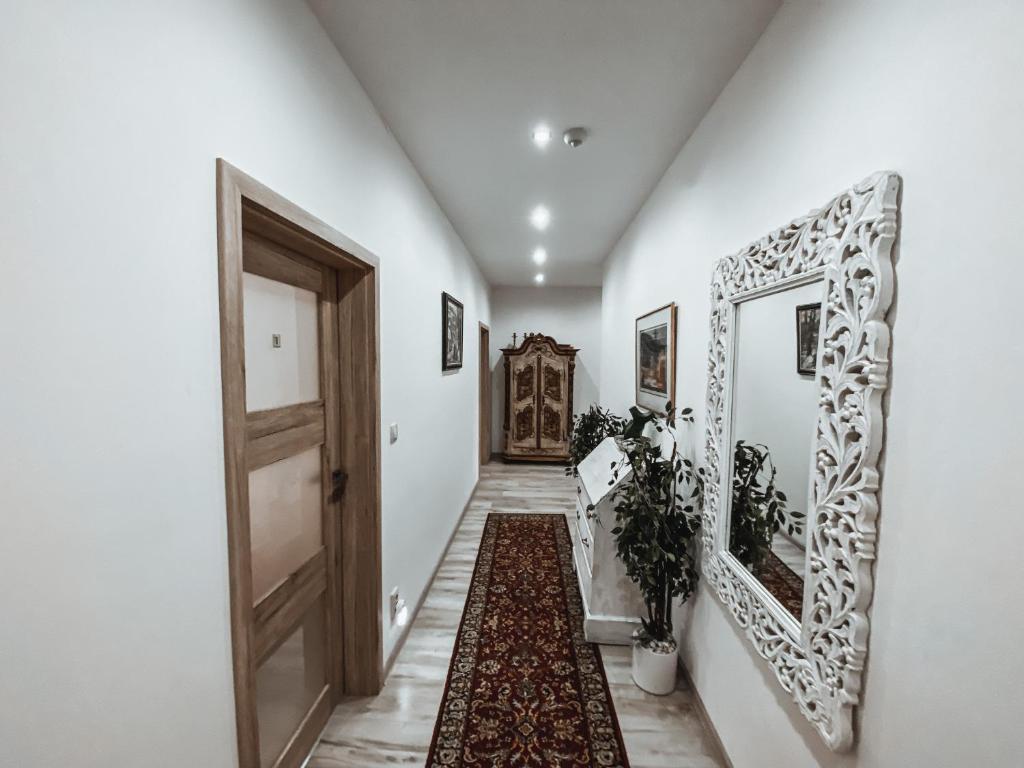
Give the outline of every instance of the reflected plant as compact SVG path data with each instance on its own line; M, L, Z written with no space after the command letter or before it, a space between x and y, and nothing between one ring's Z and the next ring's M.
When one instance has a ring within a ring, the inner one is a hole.
M574 417L572 433L569 444L569 465L566 469L566 476L578 476L578 464L584 459L607 437L621 434L625 423L624 419L615 415L609 410L603 409L596 405L591 405L587 411Z
M729 551L748 569L755 574L761 573L771 547L774 534L784 528L791 535L802 535L805 513L787 509L787 496L775 486L777 471L772 461L768 447L762 444L748 444L741 440L736 443L733 469Z
M639 640L646 645L675 646L672 615L675 601L688 599L695 589L698 579L695 558L695 545L701 524L700 513L704 495L704 470L679 456L673 425L677 419L670 403L665 420L653 420L657 433L669 432L672 448L670 456L662 456L662 448L639 431L627 429L628 438L624 437L619 443L625 455L621 461L612 463L613 477L609 484L613 486L624 472L632 470L631 478L619 486L614 495L616 524L611 532L616 538L616 554L624 564L627 575L639 587L647 612L646 617L641 617L642 629ZM679 420L693 423L692 409L686 408L679 415ZM643 415L643 426L653 419Z

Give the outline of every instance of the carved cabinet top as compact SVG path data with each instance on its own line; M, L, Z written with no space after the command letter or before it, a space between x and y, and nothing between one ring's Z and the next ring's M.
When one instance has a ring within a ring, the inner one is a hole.
M526 334L518 345L511 345L502 349L503 355L507 357L522 354L540 347L547 346L553 354L573 356L580 350L568 344L560 344L553 337L537 333L535 334Z

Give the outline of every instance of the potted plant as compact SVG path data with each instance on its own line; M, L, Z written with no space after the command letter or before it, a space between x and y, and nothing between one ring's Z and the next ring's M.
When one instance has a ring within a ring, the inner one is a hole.
M736 443L733 468L731 516L729 533L730 551L746 568L756 575L761 574L776 533L784 527L791 536L802 534L805 513L795 510L787 510L787 497L776 485L776 470L767 446L760 444L748 444L741 440Z
M613 483L625 470L631 470L631 477L614 492L616 524L612 531L616 538L616 550L629 578L637 584L646 608L646 616L641 617L641 627L634 635L632 673L634 682L645 691L661 695L670 693L675 687L677 664L677 645L673 631L673 608L677 601L685 602L694 591L698 578L694 554L695 544L700 528L700 509L703 503L704 471L680 456L673 428L676 418L670 403L666 418L652 421L648 414L641 414L644 423L636 430L636 422L628 426L622 444L624 459L613 471ZM671 439L670 455L663 455L663 446L640 432L648 421L653 423L656 432L662 434L667 430ZM680 420L692 422L692 408L680 412Z
M587 411L574 417L569 446L570 465L566 469L566 476L578 476L577 466L584 459L607 437L620 434L625 423L624 419L615 415L609 410L603 409L596 405L591 405Z

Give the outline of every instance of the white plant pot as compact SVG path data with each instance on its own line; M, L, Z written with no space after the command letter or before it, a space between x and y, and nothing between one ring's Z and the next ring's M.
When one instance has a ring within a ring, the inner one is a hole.
M677 670L677 654L675 649L663 652L644 646L638 641L634 639L632 654L632 679L638 687L647 692L658 695L667 695L675 689Z

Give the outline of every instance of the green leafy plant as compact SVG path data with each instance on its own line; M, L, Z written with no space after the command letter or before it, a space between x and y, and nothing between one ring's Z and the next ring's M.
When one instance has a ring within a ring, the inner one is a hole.
M730 529L730 552L747 568L756 574L761 572L776 533L784 527L792 535L802 534L805 513L787 509L787 497L775 484L777 471L772 461L768 447L761 444L748 444L741 440L736 445L734 456Z
M673 427L677 418L670 403L665 421L654 421L644 416L643 425L653 422L658 433L668 431L671 437L671 455L664 456L660 445L640 433L630 432L633 436L621 442L625 455L621 462L613 464L613 485L626 470L632 470L632 476L614 492L616 524L611 533L615 535L617 556L624 563L627 575L639 587L646 609L647 617L641 617L642 629L640 638L643 643L674 646L672 613L676 600L685 601L694 592L698 579L694 555L695 544L701 524L700 515L704 494L704 471L679 455ZM680 421L693 422L692 409L686 408L679 415Z
M625 421L611 412L596 405L591 405L587 411L574 417L572 433L569 445L570 465L566 470L566 476L578 476L577 466L587 456L607 437L621 434Z

